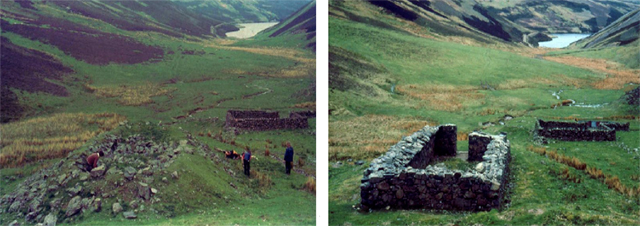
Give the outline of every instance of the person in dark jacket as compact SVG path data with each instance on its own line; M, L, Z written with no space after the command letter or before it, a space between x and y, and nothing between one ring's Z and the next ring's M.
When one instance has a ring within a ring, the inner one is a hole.
M99 152L91 154L91 155L87 157L87 165L88 163L87 171L91 171L93 168L97 167L97 164L100 157L105 155L104 154L103 151L99 151Z
M247 175L247 177L250 177L250 165L251 155L251 151L249 147L247 147L245 152L242 155L244 170L245 175Z
M111 147L111 151L114 152L116 151L114 150L116 150L118 146L118 141L116 140L118 139L114 140L114 142Z
M285 152L284 158L285 162L285 170L286 174L290 175L290 172L292 168L292 165L294 153L293 147L292 149L290 142L287 142L286 144L287 148Z

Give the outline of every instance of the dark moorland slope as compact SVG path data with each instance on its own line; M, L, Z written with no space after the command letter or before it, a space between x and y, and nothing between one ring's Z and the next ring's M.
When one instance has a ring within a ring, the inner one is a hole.
M611 23L623 15L639 6L638 2L628 1L599 1L595 0L573 1L533 1L525 0L503 1L453 1L431 0L422 1L414 0L404 0L382 1L372 0L366 2L402 20L410 21L438 35L470 37L482 42L489 43L499 41L530 44L536 46L539 41L550 40L549 33L585 33L598 31ZM341 1L333 1L330 12L332 16L340 17L384 28L398 27L381 22L375 18L370 18L342 5L361 5L360 1L351 2Z

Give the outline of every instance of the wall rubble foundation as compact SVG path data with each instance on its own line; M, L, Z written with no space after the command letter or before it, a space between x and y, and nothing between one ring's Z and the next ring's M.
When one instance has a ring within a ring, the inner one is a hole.
M555 121L551 121L537 120L534 131L537 136L567 141L616 141L616 130L625 131L629 131L629 123L602 122L598 121L570 122Z
M225 127L230 128L234 128L238 130L259 131L287 129L304 129L309 127L308 122L308 118L311 114L315 117L315 113L307 112L291 112L289 118L279 118L279 112L254 111L250 111L228 110L226 117Z

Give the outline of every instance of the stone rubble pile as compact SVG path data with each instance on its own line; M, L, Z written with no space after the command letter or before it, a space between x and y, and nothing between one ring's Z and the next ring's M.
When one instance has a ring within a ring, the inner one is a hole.
M89 172L85 172L86 154L70 153L66 158L51 166L43 169L30 176L17 186L14 192L4 195L0 200L0 213L5 212L18 219L23 219L28 223L45 222L54 223L58 220L65 220L55 218L59 212L63 214L64 218L70 218L87 211L93 211L98 212L102 210L102 205L107 199L111 203L123 196L132 197L142 203L158 201L155 197L159 190L150 186L154 181L153 175L164 172L173 163L175 158L181 153L192 153L196 152L206 157L214 156L211 152L205 152L209 147L194 150L186 145L186 140L180 144L174 143L170 144L166 143L158 144L146 140L137 134L124 139L110 135L89 147L89 152L96 152L102 150L105 154L98 162L99 166ZM112 182L114 189L91 189L91 184L106 179L106 177L115 178ZM118 201L113 202L114 212L124 211ZM116 140L119 144L112 152L111 147ZM123 189L130 187L134 189ZM124 191L129 193L120 193Z
M480 155L481 159L474 169L465 172L458 170L451 170L442 165L428 165L434 157L434 149L442 148L433 145L440 143L442 139L454 142L453 147L455 156L455 126L450 124L433 127L427 126L402 140L392 147L382 156L372 161L369 168L365 170L361 186L361 204L369 208L421 208L445 210L489 210L493 208L500 208L505 192L509 169L508 165L510 161L510 144L505 134L497 135L490 135L478 132L471 133L468 138L475 143L469 145L469 154ZM436 135L440 131L451 131L441 138ZM446 155L452 152L444 152L439 155Z

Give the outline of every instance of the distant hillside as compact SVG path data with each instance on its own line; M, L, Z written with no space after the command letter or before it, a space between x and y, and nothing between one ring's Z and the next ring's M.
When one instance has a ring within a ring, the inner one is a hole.
M261 35L267 35L271 38L277 37L294 36L300 36L304 35L303 39L306 40L306 48L311 48L315 52L316 23L316 0L309 2L309 3L287 18L280 23L262 32Z
M550 33L591 33L599 31L619 18L623 15L639 7L640 2L636 1L612 0L564 0L560 1L518 0L493 0L489 1L476 1L490 12L500 15L526 28L534 31Z
M619 1L615 0L605 1L588 0L550 1L517 0L511 1L502 0L488 1L481 1L473 0L469 1L419 0L394 0L386 1L371 0L367 1L335 1L330 4L330 15L336 17L354 21L388 29L397 29L418 35L431 35L468 37L484 43L506 42L513 43L525 43L536 47L539 41L546 41L551 40L547 33L585 33L598 31L628 12L638 7L638 3L633 1ZM372 15L381 12L393 16L400 20L414 22L406 25L385 22ZM370 12L370 7L364 5L372 5L378 8L377 12Z
M174 53L163 47L143 39L160 34L174 38L184 38L192 41L198 38L208 38L225 37L225 33L239 29L234 25L243 22L255 22L278 21L288 17L311 0L212 0L208 1L192 0L143 0L139 1L123 0L103 0L87 1L81 0L47 1L24 0L6 1L2 0L0 24L2 28L2 122L17 119L23 110L17 104L16 92L19 90L33 93L41 92L62 97L67 94L62 75L72 72L73 65L63 61L68 57L93 65L159 63L165 56Z
M618 45L621 46L628 45L635 42L636 44L640 34L640 8L639 8L623 16L605 28L594 34L574 44L579 47L586 48L608 46L614 46Z
M244 0L214 0L210 1L188 0L178 0L162 1L144 0L140 1L118 0L85 1L79 0L55 1L44 1L40 2L28 0L17 0L13 2L3 2L3 13L15 13L31 19L36 19L44 16L73 19L79 19L72 17L81 16L83 20L89 18L99 20L110 24L120 29L131 31L151 31L163 33L167 35L179 37L185 34L197 36L212 35L224 37L225 32L238 30L233 24L243 22L258 22L277 21L290 15L309 1L307 0L290 1Z
M640 8L625 15L614 22L602 30L588 37L571 44L569 54L586 57L595 58L603 58L617 62L631 69L640 69Z

